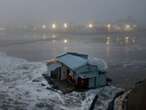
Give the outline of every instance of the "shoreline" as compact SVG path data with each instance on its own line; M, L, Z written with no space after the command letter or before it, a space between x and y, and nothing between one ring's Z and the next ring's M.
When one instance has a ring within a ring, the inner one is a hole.
M146 110L146 104L145 106L146 98L146 93L145 95L146 91L146 79L145 79L141 81L140 81L135 84L135 87L132 88L124 92L124 94L116 98L115 103L115 107L116 109L114 110Z
M116 65L116 66L112 67L111 68L112 64L112 63L107 65L110 67L108 67L107 76L112 79L112 85L117 86L115 87L124 88L126 90L128 90L134 87L136 82L138 82L144 79L143 78L143 77L137 76L138 74L139 72L144 74L145 73L144 71L146 70L140 71L142 72L138 71L134 71L134 73L130 72L132 73L131 75L127 73L129 73L128 71L129 69L130 64L132 63L128 64L122 63L120 65L119 64L117 68L117 65L118 64L113 64ZM4 52L6 55L18 58L28 60L26 61L40 62L44 61L43 62L48 60L49 58L45 60L46 59L42 60L31 60L27 59L24 57L19 56L19 57L8 53L6 52L7 53ZM130 67L131 69L138 65L139 63L145 65L146 63L144 60L143 62L139 62L137 65L137 63L135 64L131 67ZM132 77L134 78L129 77L133 74L136 74L134 75L138 77ZM122 73L125 72L125 76L127 74L127 76L126 76L123 77ZM126 66L124 65L129 65L129 66L126 67L126 68L122 66ZM125 77L127 78L125 79L124 77ZM132 78L131 79L131 80L128 79Z

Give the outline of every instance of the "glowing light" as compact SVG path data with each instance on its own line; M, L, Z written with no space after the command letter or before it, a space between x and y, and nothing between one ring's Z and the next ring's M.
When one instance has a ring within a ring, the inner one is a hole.
M68 24L66 23L65 22L63 26L65 27L63 28L68 28Z
M108 37L106 39L106 45L110 45L111 39L112 38Z
M128 38L130 37L125 37L126 40L130 39Z
M93 24L89 24L88 26L89 28L93 28Z
M132 27L128 24L126 24L125 27L126 29L130 29Z
M48 27L45 25L46 24L42 25L42 29L46 29Z
M123 30L128 31L132 31L133 29L133 27L131 25L127 24L125 25L125 29Z
M64 39L64 43L68 43L68 40L66 39Z
M128 35L126 38L125 36L125 43L127 43L128 45L129 39Z
M107 28L110 29L111 28L111 24L107 24Z
M56 29L56 24L52 24L52 29Z
M106 26L109 33L111 30L111 24L107 24Z

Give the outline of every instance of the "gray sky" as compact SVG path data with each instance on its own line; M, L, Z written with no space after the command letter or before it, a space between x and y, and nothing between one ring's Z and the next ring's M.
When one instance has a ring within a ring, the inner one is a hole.
M137 21L137 22L142 24L146 24L146 0L0 0L0 24L5 24L26 23L43 23L57 21L62 22L66 21L79 23L80 22L87 22L92 20L96 20L97 22L106 21L112 21L126 18L130 16Z

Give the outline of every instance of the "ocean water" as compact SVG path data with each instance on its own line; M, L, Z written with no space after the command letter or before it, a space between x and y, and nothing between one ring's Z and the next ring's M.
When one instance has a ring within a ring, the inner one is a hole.
M69 51L74 52L78 52L87 54L92 57L96 57L104 59L107 63L108 65L107 76L113 79L113 84L119 87L125 88L129 88L133 87L136 82L142 80L146 78L146 32L125 33L119 34L118 33L114 34L58 34L46 33L18 32L0 32L0 52L3 52L10 56L18 57L19 58L23 58L29 61L45 61L56 56L61 53Z
M98 94L98 98L97 103L95 103L96 108L94 109L99 110L107 110L108 106L113 99L116 95L118 93L124 90L113 86L106 86L101 88L90 90L83 92L76 92L74 91L67 94L63 94L61 91L53 89L51 85L47 83L47 82L42 75L43 74L47 72L47 68L45 62L36 62L28 61L24 59L7 56L6 54L2 53L0 53L0 110L89 110L90 107L95 96Z

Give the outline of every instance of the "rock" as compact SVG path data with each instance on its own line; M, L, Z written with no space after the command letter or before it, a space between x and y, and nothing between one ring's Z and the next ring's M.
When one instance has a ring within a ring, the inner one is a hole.
M42 83L41 82L41 86L46 86L46 84Z

